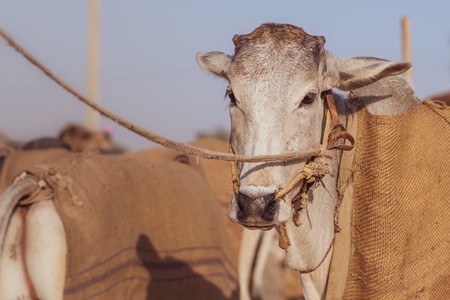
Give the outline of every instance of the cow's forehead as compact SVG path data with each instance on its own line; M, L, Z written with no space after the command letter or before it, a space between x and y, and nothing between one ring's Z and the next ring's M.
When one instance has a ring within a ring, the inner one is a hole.
M273 72L278 76L283 75L288 77L297 74L309 75L312 72L316 72L319 61L319 55L323 46L323 40L308 34L301 28L286 24L264 24L257 28L251 33L244 35L236 35L233 39L235 46L235 52L232 63L230 67L230 73L231 77L251 77L265 75L269 76Z
M303 29L289 24L279 24L267 23L269 24L264 24L258 27L248 34L240 35L236 35L233 37L233 41L236 47L236 52L238 52L241 47L247 44L252 41L261 43L274 42L278 42L281 47L285 43L289 44L295 42L302 37L311 37L311 35L307 34Z

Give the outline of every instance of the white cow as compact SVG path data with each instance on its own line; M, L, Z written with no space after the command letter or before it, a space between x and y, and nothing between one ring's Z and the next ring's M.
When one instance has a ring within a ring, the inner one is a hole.
M324 94L334 88L348 91L357 89L363 102L371 113L387 115L400 113L420 104L413 91L403 79L391 76L403 73L412 66L406 62L393 62L371 57L357 57L342 60L324 49L325 37L313 36L293 25L268 23L262 25L249 34L234 35L235 52L232 56L218 51L197 54L197 61L202 68L228 81L226 92L230 100L231 132L231 145L235 153L241 155L274 155L304 151L321 142L324 128ZM306 299L324 299L334 237L334 214L338 196L336 189L338 152L334 152L332 162L335 172L322 178L322 184L308 192L309 198L306 211L301 211L296 223L293 219L292 201L301 191L302 184L298 184L295 188L281 199L275 199L276 193L288 185L303 168L308 159L285 163L238 163L239 191L232 199L229 209L229 219L251 229L267 230L275 227L279 230L281 224L285 225L285 232L291 243L286 259L289 267L301 272L302 289ZM342 118L348 113L346 101L335 96L335 101Z

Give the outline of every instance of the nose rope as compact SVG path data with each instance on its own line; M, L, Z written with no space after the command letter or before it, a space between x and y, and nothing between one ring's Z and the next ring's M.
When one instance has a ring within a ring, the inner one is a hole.
M281 199L294 189L296 185L298 185L302 181L310 182L321 179L323 172L319 172L322 174L314 174L313 170L311 167L311 163L306 163L301 172L284 188L278 191L275 196L274 200ZM328 108L325 113L326 115L326 123L322 140L322 147L327 149L328 141L328 136L331 131L330 129L332 124L331 121L331 114ZM231 170L233 190L235 195L237 195L239 190L239 178L237 170L237 166L236 162L232 161L231 164ZM233 149L230 144L229 149L229 153L235 154Z
M294 189L295 186L302 181L305 180L309 181L313 176L313 172L311 168L309 163L308 163L306 164L305 164L301 172L283 189L277 192L275 196L275 200L282 198Z
M293 213L293 221L296 226L300 226L302 223L300 219L300 212L305 209L306 209L308 200L308 192L311 186L316 182L320 182L324 186L321 180L325 174L319 175L319 177L317 173L314 177L311 170L311 175L302 179L303 181L302 187L300 191L291 201L292 205ZM325 110L325 124L323 132L321 144L324 148L328 148L328 144L329 136L332 131L332 119L330 109L326 107ZM310 164L305 164L301 174L305 171L305 167L310 169ZM294 207L294 204L300 200L300 206L297 208Z
M278 191L275 196L275 200L282 198L294 189L296 185L298 185L301 181L312 182L320 178L331 171L329 167L324 168L316 167L312 167L312 164L314 164L314 160L310 163L305 164L301 172L284 188ZM239 178L237 170L237 166L236 162L231 162L231 170L233 190L235 195L237 195L239 191ZM235 153L230 145L229 150L230 153Z
M310 162L305 164L301 172L284 188L278 191L275 195L275 201L281 199L293 190L297 185L303 181L303 186L308 186L307 190L303 187L300 191L293 199L292 204L301 199L302 204L301 204L300 208L296 209L294 215L294 221L298 227L301 223L297 217L298 212L306 207L307 200L308 198L307 193L313 182L320 181L326 174L331 173L330 158L325 157L326 156L317 156ZM345 127L341 124L339 124L339 119L337 111L331 91L331 90L323 92L326 100L325 119L325 126L324 126L322 139L320 147L324 149L349 150L353 148L354 140L352 136L346 132ZM237 195L239 191L239 177L236 162L232 161L231 164L231 170L233 189L235 195ZM335 142L339 139L344 139L350 141L351 145L335 145ZM229 152L234 154L233 148L229 145Z
M237 170L237 166L236 162L232 161L231 164L231 168L232 182L234 194L237 195L239 191L239 178ZM229 148L229 152L233 154L235 154L230 144Z
M284 188L278 191L275 196L275 200L282 198L294 189L301 181L305 181L310 182L313 180L320 180L322 176L316 176L319 174L314 174L310 166L311 162L304 165L304 166L301 172ZM332 125L332 118L330 110L330 106L325 110L326 120L322 140L322 147L327 148L328 146L329 134L330 136ZM237 166L236 162L232 161L231 164L231 170L233 190L235 195L237 195L239 190L239 178L237 170ZM229 153L235 154L230 144L229 149ZM301 198L307 198L306 194ZM296 197L298 201L299 199L298 194Z
M310 165L315 161L305 164L301 172L284 188L278 191L275 196L274 200L281 199L294 189L301 181L311 182L322 179L320 178L328 172L325 172L319 168L315 168L314 172ZM234 194L237 195L239 190L239 179L236 162L232 161L231 163L231 176ZM326 123L322 140L322 146L320 147L326 148L328 143L327 137L331 131L331 115L328 109L326 111ZM229 153L234 154L234 151L230 144L229 149Z

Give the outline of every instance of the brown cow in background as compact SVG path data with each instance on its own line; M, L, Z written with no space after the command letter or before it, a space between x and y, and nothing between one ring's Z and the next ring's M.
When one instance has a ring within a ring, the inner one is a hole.
M19 141L11 138L0 132L0 150L7 148L11 150L25 150L36 149L59 148L66 148L74 152L91 151L98 151L104 154L123 153L126 149L123 147L116 144L113 140L109 131L92 130L81 125L69 123L62 129L56 137L39 137L30 141Z
M83 126L78 125L74 124L67 124L60 133L58 139L69 145L71 150L75 152L90 151L98 151L104 154L109 154L126 152L124 148L114 143L109 132L101 131L91 130Z
M8 156L12 154L21 158L11 158L12 163L7 166L8 170L0 174L0 192L2 192L5 184L9 184L11 179L15 176L14 172L33 165L45 158L52 156L55 151L59 153L63 149L74 152L95 151L105 154L115 154L125 152L125 148L116 144L112 138L110 132L104 131L91 130L83 126L75 124L67 124L60 132L57 137L40 137L27 142L15 140L0 132L0 173ZM24 155L20 154L21 151L29 151L30 150L38 150L32 153L28 152L24 153Z

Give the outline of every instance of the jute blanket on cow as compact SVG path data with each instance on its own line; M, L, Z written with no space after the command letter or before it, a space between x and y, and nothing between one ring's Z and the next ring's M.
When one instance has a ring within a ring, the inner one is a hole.
M222 209L222 215L234 243L237 252L240 246L242 226L232 222L227 218L228 207L234 192L231 180L231 168L229 162L207 159L198 158L189 156L189 164L203 173L207 181L213 189ZM127 156L132 156L147 161L164 161L173 160L176 156L180 154L167 148L161 147L154 147L154 148L143 150L137 152L124 154ZM208 138L194 141L189 143L194 146L215 151L225 152L229 152L229 143L225 142L221 140Z
M341 260L340 268L345 268L343 261L348 261L348 273L343 273L332 265L329 282L332 286L330 292L337 292L336 285L339 280L344 284L343 295L328 295L328 299L450 299L450 115L450 109L437 102L427 101L422 105L403 114L391 116L373 116L363 107L358 113L358 130L356 147L353 162L351 166L353 182L350 186L353 193L351 216L349 259L343 257L339 258L340 253L333 253L333 264L336 257ZM340 274L348 274L346 278L335 278Z
M237 294L237 259L224 224L219 205L212 190L198 171L187 165L175 162L151 163L131 157L106 156L84 153L53 157L27 171L31 174L46 181L51 188L56 207L65 227L68 244L67 272L64 293L66 299L235 299ZM48 195L48 191L42 191L43 196Z

